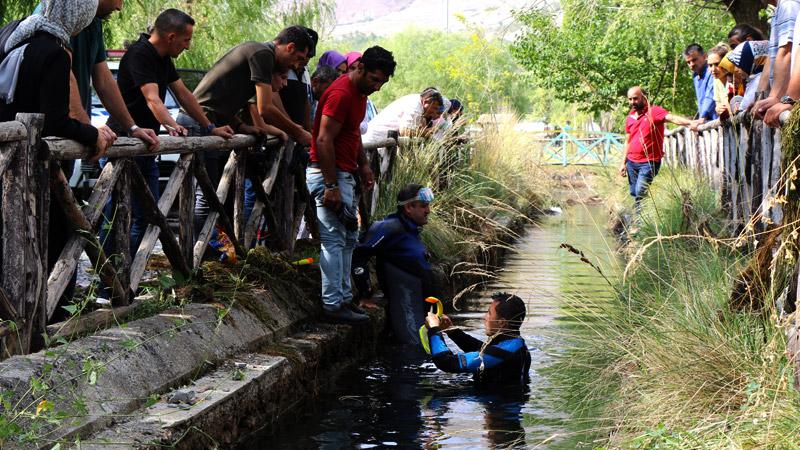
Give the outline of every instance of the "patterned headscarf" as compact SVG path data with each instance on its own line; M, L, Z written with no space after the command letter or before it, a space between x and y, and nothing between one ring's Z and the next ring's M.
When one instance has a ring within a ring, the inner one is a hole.
M357 51L353 51L346 54L346 57L348 68L350 67L357 61L362 57L362 53Z
M42 0L42 13L32 15L21 22L16 29L9 37L5 46L5 52L9 51L21 42L31 37L38 31L44 31L55 36L65 43L69 41L70 37L90 24L97 12L98 0Z
M768 41L746 41L739 44L735 49L730 52L727 56L731 63L738 67L748 74L753 74L761 72L768 58Z
M317 67L328 66L336 70L338 66L346 62L346 57L334 50L330 50L323 53L317 63Z

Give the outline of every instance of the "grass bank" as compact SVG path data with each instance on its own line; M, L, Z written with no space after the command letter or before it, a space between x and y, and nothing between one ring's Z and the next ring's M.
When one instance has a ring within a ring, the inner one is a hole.
M730 308L730 295L734 280L748 262L749 252L725 235L726 225L716 194L707 184L687 172L663 170L652 187L650 198L645 203L640 230L623 249L628 262L615 287L619 293L615 301L600 303L588 298L577 299L567 308L586 324L585 332L569 338L572 348L557 369L556 377L564 385L569 404L586 431L595 438L590 448L659 448L800 449L800 397L792 385L792 370L786 355L786 337L775 311L769 306L757 312ZM625 204L625 188L608 177L608 186L615 186L608 196L612 203Z

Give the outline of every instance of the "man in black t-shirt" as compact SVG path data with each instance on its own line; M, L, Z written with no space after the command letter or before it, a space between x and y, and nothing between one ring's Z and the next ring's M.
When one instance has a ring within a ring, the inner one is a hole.
M167 9L157 17L152 35L142 34L137 42L131 45L120 63L117 82L127 107L137 124L157 132L163 124L172 136L187 136L187 130L175 122L164 104L167 87L171 89L177 100L188 114L202 126L207 127L211 124L196 99L184 84L177 73L172 60L189 48L193 31L194 20L187 14L176 9ZM159 198L158 169L154 156L137 156L134 160L144 176L150 190L156 200ZM131 253L135 252L147 227L147 223L138 198L134 195L132 204ZM230 127L225 126L212 129L211 134L227 138L232 137L233 131ZM109 126L118 133L125 133L124 128L112 117L109 121Z

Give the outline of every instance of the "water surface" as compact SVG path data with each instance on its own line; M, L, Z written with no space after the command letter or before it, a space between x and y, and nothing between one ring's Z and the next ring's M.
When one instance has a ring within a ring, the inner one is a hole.
M500 395L478 391L469 375L443 373L424 357L414 357L401 348L386 346L371 362L345 372L332 390L304 408L297 420L280 428L273 435L254 437L244 448L316 449L367 448L545 448L559 449L591 448L569 417L558 389L548 378L548 370L565 350L564 335L576 332L583 320L567 312L566 303L586 298L612 298L613 292L601 275L575 255L558 247L566 242L582 251L608 275L614 274L616 262L612 255L613 240L606 232L606 214L601 206L574 205L561 215L544 218L539 225L529 227L504 262L504 268L486 288L460 305L461 311L451 314L455 324L482 338L483 318L492 292L501 290L519 295L526 303L528 314L521 330L532 356L530 389L527 394Z

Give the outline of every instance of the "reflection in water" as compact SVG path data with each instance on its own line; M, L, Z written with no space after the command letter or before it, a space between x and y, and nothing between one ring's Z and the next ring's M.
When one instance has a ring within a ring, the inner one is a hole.
M557 391L542 372L556 360L564 345L560 335L580 325L578 320L564 313L563 299L609 298L614 294L600 275L573 255L558 249L564 241L582 250L608 274L615 272L609 238L605 233L605 217L601 208L577 205L561 216L545 218L540 226L532 227L516 246L516 252L507 257L504 269L486 291L462 304L461 311L451 315L455 323L482 340L483 315L490 303L489 296L493 291L504 290L518 295L526 301L528 315L520 330L532 355L531 380L529 392L487 392L478 390L469 374L451 374L438 371L429 360L416 349L386 347L374 361L345 373L334 389L307 407L297 421L278 430L275 435L254 437L244 448L319 449L357 448L581 448L580 436L571 434L572 428Z

